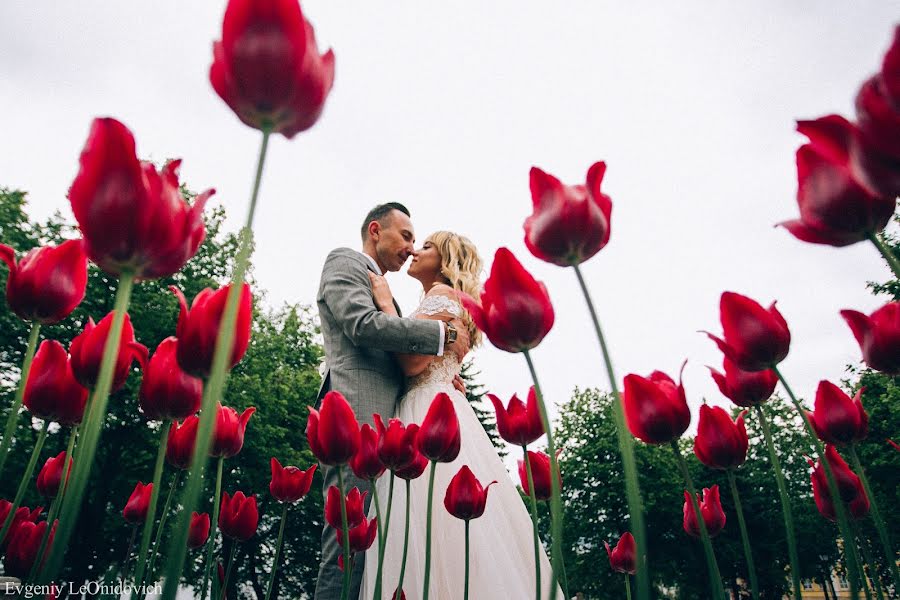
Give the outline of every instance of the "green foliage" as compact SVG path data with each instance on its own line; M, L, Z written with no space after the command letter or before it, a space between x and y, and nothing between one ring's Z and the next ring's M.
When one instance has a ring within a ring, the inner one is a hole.
M497 431L495 417L492 406L488 404L484 397L486 393L484 386L478 383L476 379L480 373L474 370L474 363L472 359L462 364L460 376L466 387L466 396L475 414L501 458L505 458L508 452L507 445L500 437Z

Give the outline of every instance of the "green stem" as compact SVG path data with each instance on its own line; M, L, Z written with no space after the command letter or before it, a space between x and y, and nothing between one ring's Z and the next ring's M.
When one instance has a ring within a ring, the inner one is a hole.
M405 520L404 539L401 566L398 585L395 595L391 600L398 600L402 592L408 552L408 544L410 524L410 494L411 484L410 480L406 480L406 509Z
M878 508L875 497L871 489L863 466L856 451L856 445L852 444L849 448L849 452L855 471L860 478L865 492L868 498L870 505L870 513L877 530L884 554L891 573L895 589L900 591L900 572L897 565L896 556L893 550L893 546L883 519Z
M882 239L875 233L871 233L866 237L875 245L886 261L896 277L900 278L900 261L894 256L892 251Z
M756 571L752 554L751 546L743 512L736 483L736 477L733 469L728 469L727 474L738 520L746 563L747 565L751 592L753 600L759 600L759 589Z
M153 546L150 557L150 563L147 570L147 582L151 583L155 581L155 566L159 553L164 526L167 520L172 498L181 476L181 470L176 470L171 482L167 498L162 511L156 537ZM141 592L141 598L145 597L145 593Z
M626 600L631 600L632 598L631 588L630 581L630 575L627 573L625 573L625 582L626 596Z
M233 540L224 579L222 583L221 594L218 600L224 600L227 596L227 585L231 574L238 545L237 540Z
M201 600L206 600L207 593L214 557L215 540L217 532L217 526L220 509L221 499L221 493L223 474L224 457L219 457L217 463L217 471L215 493L213 501L213 510L210 525L210 531L207 543L207 552L205 569L201 593Z
M802 419L807 435L819 458L819 462L823 467L828 483L828 489L832 499L840 532L843 539L852 542L853 534L850 527L845 504L841 499L838 486L831 466L825 455L825 450L810 422L806 412L788 384L783 375L777 367L772 367L788 395L791 402ZM858 598L858 582L862 581L862 570L854 552L845 553L847 560L851 597L854 600Z
M428 600L430 583L431 549L432 529L433 495L434 481L437 461L431 461L427 501L426 542L423 594L422 595L423 600ZM407 511L409 509L407 504Z
M468 600L469 596L469 578L470 570L469 566L470 544L470 520L466 519L465 522L465 564L464 595L464 600Z
M114 317L104 347L97 383L93 391L88 418L83 424L79 438L70 485L62 503L60 522L56 532L47 564L38 583L44 583L55 580L62 566L64 557L76 525L94 461L98 443L103 428L122 332L123 324L128 307L134 282L134 273L124 272L120 276L114 304Z
M285 503L283 508L275 552L272 569L266 591L265 600L269 600L273 587L279 562L280 552L283 541L283 537L289 504Z
M339 490L341 502L342 533L343 549L343 563L344 563L342 588L341 595L341 600L348 600L351 582L352 566L350 560L349 528L342 470L342 466L337 467L338 472Z
M522 352L526 360L534 385L540 417L547 437L547 448L550 464L550 473L551 495L550 504L551 510L552 578L550 600L556 600L558 588L556 583L562 584L564 580L564 565L562 551L563 512L562 508L559 469L553 435L548 413L534 365L528 350ZM568 589L563 589L564 598L569 598Z
M262 131L263 135L246 223L241 233L241 244L236 258L231 288L227 298L217 338L210 377L205 388L192 464L187 484L181 498L182 510L172 540L172 550L166 565L162 600L175 600L186 556L191 514L196 510L202 489L202 482L213 431L216 402L222 398L233 344L239 300L252 249L252 227L271 130L270 126Z
M801 598L802 591L800 579L799 562L799 556L797 551L796 538L791 507L782 469L767 420L762 406L756 404L755 408L766 443L773 468L780 497L788 547L788 553L791 566L791 575L794 598Z
M18 487L13 503L0 530L0 541L4 540L12 524L17 509L21 506L21 502L29 485L44 442L47 436L47 432L50 421L45 419L41 430L37 439L27 467Z
M156 517L156 513L166 452L167 442L170 428L168 421L164 421L162 425L157 458L155 466L150 500L142 532L140 549L135 574L135 587L132 592L132 598L137 598L145 577L147 561L147 555L149 551L151 538Z
M647 567L646 530L634 451L634 442L626 426L621 394L618 389L618 381L614 371L611 358L593 302L579 265L573 266L587 305L602 352L613 398L612 411L616 426L618 443L625 476L626 490L631 526L631 531L636 543L637 572L636 570L637 594L639 600L648 600L650 596L649 572Z
M72 463L72 455L77 434L78 426L76 425L71 429L65 456L65 461L59 487L53 502L47 519L48 527L43 534L39 549L35 556L44 556L53 522L55 521L59 511L64 496L68 481L68 470ZM33 582L43 561L35 560L26 582Z
M859 548L862 552L864 558L869 570L869 577L874 587L878 600L884 600L884 596L881 587L877 570L877 564L874 559L871 549L867 540L858 524L854 522L853 527L858 543ZM866 583L866 577L863 578L864 586Z
M383 578L383 563L387 534L390 518L395 476L391 471L387 509L387 521L383 523L377 492L377 487L375 479L370 480L371 488L373 492L373 502L375 503L379 545L378 554L378 563L377 567L374 598L382 598Z
M532 468L526 445L522 446L528 486L533 529L533 539L536 583L535 592L535 600L540 600L541 596L541 580L540 547L538 521L538 512L535 487L534 488L533 473Z
M675 455L676 460L686 484L700 533L706 559L712 593L712 597L724 600L726 597L721 577L708 532L698 503L696 491L685 460L677 444L677 440L671 440L670 445Z
M126 553L124 557L122 569L122 579L127 579L130 560L131 555L133 550L138 528L137 523L132 526L132 531Z
M383 543L386 545L389 532L389 527L391 519L392 503L394 488L395 476L393 472L391 472L389 483L389 492L387 506L387 514L385 518L384 529L383 535L384 537Z
M27 379L36 349L41 326L40 322L33 322L30 331L19 380L17 386L14 401L9 413L2 441L0 445L0 474L2 474L15 432L19 414L23 401Z

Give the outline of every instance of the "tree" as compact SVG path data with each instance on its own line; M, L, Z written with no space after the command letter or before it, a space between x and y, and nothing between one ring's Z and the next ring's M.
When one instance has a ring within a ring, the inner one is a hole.
M474 370L474 360L469 360L462 365L460 376L466 387L466 396L475 414L501 458L506 458L508 451L507 445L500 437L497 430L495 417L491 409L485 408L486 403L484 397L486 393L484 386L478 383L476 379L481 372Z

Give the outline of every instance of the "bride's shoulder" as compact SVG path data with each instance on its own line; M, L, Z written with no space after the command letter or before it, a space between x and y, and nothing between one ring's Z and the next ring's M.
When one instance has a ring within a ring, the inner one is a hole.
M426 294L416 312L420 314L433 315L441 312L456 316L461 315L461 307L455 290L449 286L444 284L435 284Z
M431 289L427 292L426 296L437 296L435 295L445 296L451 298L455 300L457 297L456 291L450 286L443 283L437 282L432 285Z

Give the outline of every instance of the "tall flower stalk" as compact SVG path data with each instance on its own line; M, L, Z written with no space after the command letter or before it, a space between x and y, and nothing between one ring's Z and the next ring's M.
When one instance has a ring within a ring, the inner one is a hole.
M205 600L207 593L214 557L215 541L221 506L221 500L222 480L224 461L224 457L219 457L217 463L217 469L216 480L210 531L207 543L207 550L203 580L201 590L201 600ZM194 460L194 465L198 461L195 453ZM187 545L187 540L185 540L185 548Z
M430 584L432 538L433 492L436 467L438 461L430 460L429 481L427 499L426 534L425 565L424 570L422 599L429 600Z
M22 406L25 386L36 349L41 326L40 322L34 321L31 326L28 340L13 404L9 413L0 446L0 475L2 475L6 460L9 452L19 416L19 412Z
M759 600L759 586L750 542L743 511L737 487L735 473L733 469L727 469L727 474L738 520L745 559L748 571L751 593L753 600Z
M266 591L265 600L269 600L271 595L278 567L284 532L289 504L285 503L283 507L276 546L272 569Z
M168 421L163 421L161 428L161 434L156 462L154 470L153 485L147 516L144 523L135 574L135 595L140 594L140 590L145 578L145 574L149 574L147 570L147 556L149 549L156 516L156 511L160 490L168 438L170 427Z
M539 534L539 519L535 486L531 462L528 454L527 445L522 446L529 493L530 509L532 520L536 587L535 585L535 600L540 600L542 592L541 585L540 553L541 549Z
M878 233L870 233L867 237L879 251L891 269L895 277L900 278L900 262L894 254L889 246L885 242Z
M404 535L403 548L400 571L397 588L396 589L398 596L402 593L408 554L408 549L410 522L410 507L411 485L411 480L407 479L405 481L405 516ZM391 599L394 600L399 600L399 597Z
M338 489L340 497L342 532L343 560L344 565L341 595L341 600L348 600L350 590L352 570L347 509L346 498L344 490L344 480L342 471L342 467L338 466Z
M21 506L21 502L28 487L46 437L49 424L49 420L45 419L25 471L18 487L15 497L0 531L0 541L5 539L13 522L16 511Z
M155 574L155 567L160 551L160 545L165 526L167 521L172 499L181 477L181 470L177 470L173 476L164 506L160 517L160 521L155 539L151 550L146 580L149 583L156 581ZM139 598L143 599L146 592L141 592Z

